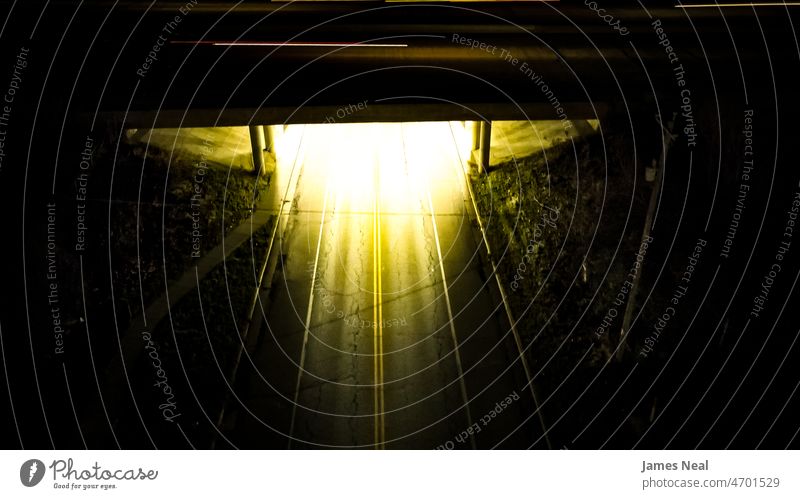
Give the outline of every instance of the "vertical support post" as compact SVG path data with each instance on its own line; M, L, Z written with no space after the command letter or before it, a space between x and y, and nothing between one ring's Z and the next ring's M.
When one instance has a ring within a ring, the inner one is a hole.
M267 126L262 126L263 144L263 168L260 173L263 175L268 175L274 172L276 167L275 136L274 126L265 125Z
M472 149L469 162L471 174L477 176L487 172L490 161L491 135L491 122L487 121L474 122L472 140Z
M261 175L264 171L264 155L265 143L263 127L258 125L250 125L249 130L251 143L252 153L254 171L257 175Z
M472 144L471 151L478 151L480 148L481 129L482 123L477 121L473 123L472 132L473 130L472 139Z
M264 139L264 152L274 152L274 134L272 126L262 126L263 135Z
M488 171L490 164L491 132L492 126L490 121L481 122L480 151L480 167L483 173L489 172Z

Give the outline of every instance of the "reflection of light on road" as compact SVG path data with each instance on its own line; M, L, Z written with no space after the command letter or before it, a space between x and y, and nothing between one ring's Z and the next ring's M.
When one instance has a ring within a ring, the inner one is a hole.
M375 141L380 138L380 125L360 124L352 125L316 125L332 144L331 151L332 157L328 165L336 171L329 172L332 183L330 189L336 201L336 212L342 209L353 212L372 212L374 196L374 182L377 147Z
M462 169L458 158L468 158L471 146L472 122L421 122L415 123L322 124L305 126L304 148L323 151L325 168L315 169L315 177L329 178L327 188L331 194L332 234L343 230L353 230L356 218L350 216L351 222L344 222L343 216L373 214L376 197L380 199L380 217L388 228L384 233L394 235L387 244L412 245L419 235L419 217L429 214L427 199L429 190L434 202L452 199L452 191L458 191L463 180L453 175ZM329 243L334 254L348 255L347 248L340 247L348 238L336 238ZM416 261L426 261L425 248L407 247L402 252L407 255L416 254ZM393 263L404 267L403 272L417 274L411 267L415 262L406 260ZM406 289L382 289L383 296L398 296ZM358 281L354 268L344 268L352 283ZM442 209L449 214L452 205ZM356 244L356 239L350 239L350 244ZM426 276L419 275L419 279L426 280ZM416 285L413 281L406 286ZM320 180L316 178L304 182Z
M386 446L384 379L384 299L402 299L401 288L427 287L439 280L445 286L442 252L436 226L434 205L449 215L462 208L452 202L452 192L460 190L456 165L463 147L470 148L471 126L460 123L395 123L306 125L302 130L301 160L304 165L304 188L315 187L312 192L325 192L321 213L314 210L318 200L302 200L308 217L319 217L319 233L312 235L308 230L308 239L316 248L303 342L290 430L293 435L308 337L312 332L315 280L337 279L342 295L369 296L369 302L354 303L354 310L371 314L372 330L372 381L374 421L374 447L380 449ZM382 283L388 273L405 276L405 280L396 282L396 290L385 290ZM442 277L434 277L432 272L418 272L432 261L437 262ZM435 237L435 253L431 254L431 240L425 237ZM285 133L291 137L296 127L290 126ZM320 258L320 250L324 245L325 257ZM449 298L445 289L445 299L450 310ZM448 311L452 331L452 311ZM324 343L326 339L314 337L316 341ZM458 373L463 374L458 358ZM434 235L422 234L431 229Z

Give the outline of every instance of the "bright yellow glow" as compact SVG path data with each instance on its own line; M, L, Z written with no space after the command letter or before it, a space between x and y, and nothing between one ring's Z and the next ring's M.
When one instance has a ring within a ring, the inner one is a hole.
M357 398L370 414L372 444L379 449L387 447L387 405L392 405L391 391L396 373L410 374L416 365L394 354L430 341L432 329L449 323L458 374L462 373L448 284L444 261L466 251L464 237L470 226L465 210L465 164L472 147L474 122L426 122L422 123L325 124L288 126L275 143L278 157L277 179L291 177L285 169L295 164L298 188L293 196L290 192L293 233L285 239L293 257L310 266L307 273L293 275L289 264L284 278L310 280L304 346L312 334L315 341L338 351L357 351L358 357L342 356L341 374L358 364ZM358 320L359 343L371 338L370 344L357 343L352 331L334 324L339 320ZM421 349L412 351L433 363L440 361L439 354ZM304 358L301 354L294 408L299 402ZM413 326L400 330L388 326L394 321ZM339 412L353 410L344 400ZM461 383L462 397L467 400L465 383ZM318 359L334 359L317 352ZM460 287L456 276L450 284ZM296 416L293 410L291 434Z
M324 124L288 126L284 137L293 141L276 149L281 167L285 168L295 156L302 167L301 180L304 192L295 208L308 220L322 219L319 231L323 258L315 257L313 278L319 279L319 285L338 297L333 301L344 310L349 300L358 300L358 310L370 313L372 334L372 405L374 409L374 447L384 449L386 438L384 379L384 347L385 335L384 322L393 318L384 314L388 302L402 298L406 294L429 288L436 268L431 262L430 249L426 244L426 230L436 230L431 221L431 209L435 206L436 216L461 214L464 199L452 193L460 191L459 181L464 182L458 147L469 147L471 124L439 122L435 123L414 123ZM316 244L309 230L309 246Z
M293 163L299 147L302 136L303 126L293 126L285 127L281 125L272 126L274 138L274 145L277 162L280 168L287 164L286 168L290 168Z
M305 132L303 149L313 148L315 155L324 157L328 171L323 174L328 180L335 212L366 213L373 211L376 191L376 178L382 211L386 213L405 213L420 210L409 201L412 197L423 196L427 189L440 190L458 189L453 183L453 161L468 157L471 146L471 122L422 122L416 123L318 124L289 126L285 135L287 141L277 141L276 152L279 158L294 158L302 128ZM322 176L322 171L314 174Z

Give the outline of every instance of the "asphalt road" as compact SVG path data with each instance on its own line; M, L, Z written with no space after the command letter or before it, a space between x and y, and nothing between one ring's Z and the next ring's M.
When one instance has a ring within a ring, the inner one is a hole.
M306 125L298 160L301 167L290 218L281 246L282 264L276 272L263 335L243 369L244 382L231 442L241 447L457 448L526 447L537 438L538 423L522 369L515 352L505 313L481 267L476 237L468 215L461 158L456 138L466 135L460 123Z

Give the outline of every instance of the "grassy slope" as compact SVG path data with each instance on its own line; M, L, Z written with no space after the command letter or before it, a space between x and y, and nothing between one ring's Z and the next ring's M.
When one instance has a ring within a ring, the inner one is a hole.
M537 385L546 394L552 393L574 368L573 379L586 381L605 363L616 346L624 305L612 326L613 336L606 334L597 339L595 333L625 278L639 244L649 190L639 185L634 193L634 167L632 159L626 155L622 138L606 135L605 141L599 135L561 144L550 150L501 165L488 174L473 181L477 200L492 248L525 344L531 344L529 351L534 372L542 371L537 378ZM556 398L551 401L551 413L560 413L570 400Z

